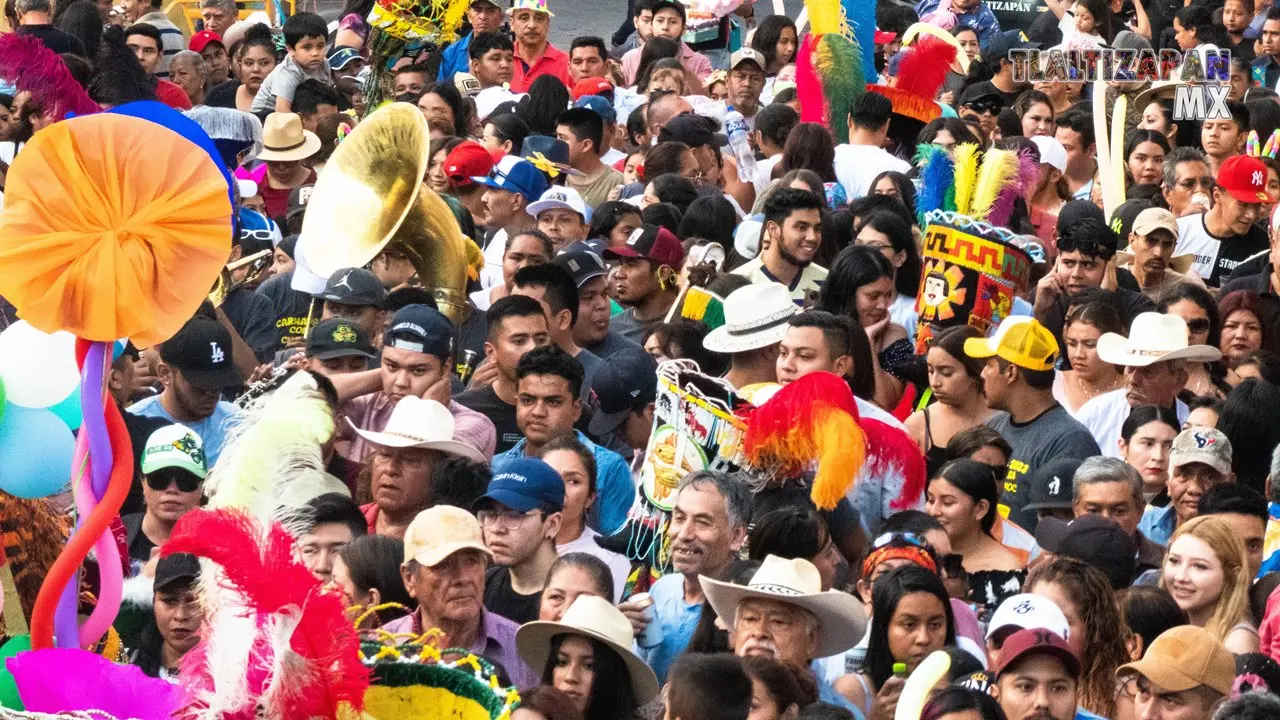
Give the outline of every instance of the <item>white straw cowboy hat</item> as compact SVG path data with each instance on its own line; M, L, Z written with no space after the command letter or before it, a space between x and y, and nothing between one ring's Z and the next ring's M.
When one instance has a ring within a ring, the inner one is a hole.
M267 116L262 132L262 151L257 155L258 160L283 162L304 160L320 150L321 142L316 134L303 128L300 116L294 113L275 112Z
M398 448L422 448L462 457L479 463L488 464L489 460L480 450L464 443L453 440L454 420L448 408L435 401L407 395L396 404L384 430L380 432L360 429L347 417L347 422L356 433L367 441L376 445Z
M711 331L703 340L704 349L721 353L737 353L765 347L781 342L789 326L789 319L799 313L801 309L792 300L790 291L780 283L771 282L748 285L730 293L724 302L725 324Z
M517 630L516 643L518 654L535 672L541 674L549 659L553 639L561 634L579 635L599 642L614 650L625 664L638 705L643 706L657 696L660 687L654 671L641 659L631 651L634 632L629 620L607 600L594 595L582 594L577 597L559 621L535 621L524 624Z
M862 603L847 593L836 591L821 591L821 579L817 568L809 561L802 559L786 559L768 554L747 585L743 586L699 576L707 601L730 628L739 605L745 599L760 599L792 604L814 615L820 624L819 645L814 657L826 657L843 652L857 644L865 633L867 621Z
M1189 345L1189 332L1185 321L1180 316L1153 312L1140 313L1133 321L1128 338L1116 333L1104 333L1097 342L1097 355L1105 362L1118 366L1145 367L1158 362L1181 360L1204 362L1218 361L1222 353L1216 348L1206 345Z

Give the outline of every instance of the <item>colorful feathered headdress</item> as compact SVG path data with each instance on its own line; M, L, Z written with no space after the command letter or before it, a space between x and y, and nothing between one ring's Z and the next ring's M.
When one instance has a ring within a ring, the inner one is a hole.
M931 34L918 35L915 42L903 50L895 86L868 85L868 89L882 94L891 100L894 113L925 124L941 116L942 111L935 99L957 54L957 48Z
M78 116L101 112L101 107L91 99L84 89L74 78L61 58L49 49L34 35L0 34L0 79L9 82L17 93L29 92L45 117L61 120L72 114Z
M917 196L916 211L922 227L927 224L927 219L933 212L946 211L997 227L1005 226L1010 220L1015 200L1033 190L1038 177L1038 167L1030 153L995 149L983 153L981 159L976 144L961 144L954 147L954 156L941 146L926 144L918 147L916 162L920 169L921 186Z
M796 83L802 121L821 123L829 129L837 144L846 142L848 137L848 117L853 106L865 92L864 53L853 37L854 31L840 4L834 0L805 0L809 15L810 31L805 37L797 56Z

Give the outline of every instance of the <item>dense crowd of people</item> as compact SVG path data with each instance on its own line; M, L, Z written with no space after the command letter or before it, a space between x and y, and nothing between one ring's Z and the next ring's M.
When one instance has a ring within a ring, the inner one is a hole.
M459 36L376 68L369 0L351 0L334 21L300 11L273 25L225 0L200 0L198 30L178 25L158 0L7 0L8 26L58 55L74 80L103 109L149 99L184 111L212 137L234 182L236 225L225 284L175 335L152 347L124 346L106 383L133 439L135 480L121 513L130 587L117 629L129 662L170 681L202 636L201 565L190 555L159 556L181 518L201 504L249 403L303 372L327 395L336 431L320 447L335 490L312 498L296 556L351 608L368 639L440 633L441 647L464 648L493 663L501 683L520 689L516 720L896 718L907 704L921 720L1225 720L1280 717L1280 556L1271 526L1280 516L1280 198L1280 8L1245 1L1053 0L1027 29L1004 28L985 0L879 4L873 46L860 48L877 81L855 91L846 116L801 106L821 99L803 26L747 0L707 18L699 2L630 0L622 27L554 46L549 0L469 0ZM817 506L800 482L768 489L707 459L671 483L654 566L632 544L650 454L674 451L661 420L666 367L691 368L738 397L826 372L847 382L860 415L901 436L925 469L925 491L910 497L906 470L865 469L835 508ZM429 128L422 191L440 196L475 253L466 288L432 288L421 254L400 237L365 266L338 269L315 294L300 290L300 235L322 231L309 202L345 141L357 142L376 98L418 107ZM938 306L967 302L939 263L918 149L936 145L960 167L965 153L1013 151L1031 172L1001 226L1002 244L1027 251L1031 268L1003 310L969 295L965 316L937 315ZM1171 84L1021 81L1011 50L1102 47L1230 53L1229 118L1175 121ZM57 119L47 91L11 85L0 72L0 180L27 143ZM941 45L954 58L925 95L918 55ZM947 668L923 687L912 675L940 652ZM1121 148L1094 134L1121 121ZM462 290L460 308L436 303L448 289ZM1094 93L1107 93L1106 117L1097 125ZM1127 97L1128 115L1110 116L1117 96ZM5 302L2 327L22 317Z

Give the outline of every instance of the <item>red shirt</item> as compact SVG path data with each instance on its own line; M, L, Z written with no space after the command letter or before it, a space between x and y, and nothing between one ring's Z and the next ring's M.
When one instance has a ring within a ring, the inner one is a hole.
M158 78L156 89L155 89L158 100L172 108L180 110L188 110L193 107L185 91L178 85L172 82Z
M519 56L518 51L515 57L514 70L510 90L515 93L526 93L534 79L542 75L550 75L560 80L567 88L573 86L568 71L569 55L548 43L542 55L534 60L532 64L527 63Z
M287 215L288 205L288 197L294 188L276 188L271 186L269 178L264 178L259 187L259 196L263 199L267 216L273 219L283 218ZM306 180L299 185L314 184L317 176L315 172L311 170Z

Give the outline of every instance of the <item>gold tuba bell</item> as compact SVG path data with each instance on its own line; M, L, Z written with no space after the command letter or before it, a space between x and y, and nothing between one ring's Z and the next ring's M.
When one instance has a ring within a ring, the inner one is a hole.
M265 249L225 265L207 298L214 307L220 307L228 295L239 287L256 282L272 264L272 250ZM249 268L245 276L239 281L233 281L234 272L246 266Z
M429 129L424 116L414 105L392 102L366 117L339 145L316 180L298 241L299 254L305 253L311 271L325 279L341 268L367 266L387 245L394 243L408 255L425 287L432 290L440 310L456 324L463 320L466 304L465 287L468 271L468 242L448 205L424 183L429 161Z

